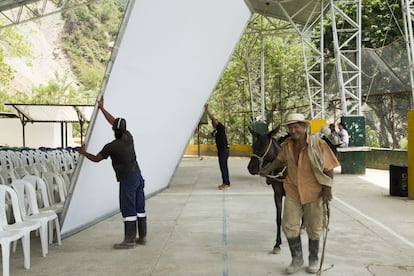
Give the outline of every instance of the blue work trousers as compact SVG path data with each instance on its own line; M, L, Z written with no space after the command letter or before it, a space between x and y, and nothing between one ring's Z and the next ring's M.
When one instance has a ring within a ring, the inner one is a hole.
M228 167L229 149L220 149L222 150L218 150L218 158L222 179L223 184L225 184L230 185L229 172Z
M123 218L130 217L136 217L138 213L142 216L145 216L145 197L144 190L145 182L140 172L135 174L131 175L120 181L120 195L119 193L120 210Z

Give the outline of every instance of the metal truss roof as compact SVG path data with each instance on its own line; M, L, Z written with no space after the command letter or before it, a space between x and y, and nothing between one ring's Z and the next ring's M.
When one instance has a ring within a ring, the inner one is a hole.
M17 116L24 122L43 122L47 123L62 122L78 123L79 122L89 122L92 115L94 109L94 105L65 105L43 104L15 104L7 103L3 105L10 107Z
M290 19L297 24L301 24L303 25L309 22L313 22L320 16L321 10L315 10L315 5L324 6L330 1L327 0L244 0L253 12L266 16L277 18L283 20L289 21ZM283 5L283 9L279 8Z
M64 0L59 2L59 6L56 6L52 0L0 0L0 28L2 28L21 23L59 12L64 9L71 9L87 4L99 1L101 0L78 0L74 1Z
M99 0L80 0L72 1L66 0L60 1L59 7L55 5L52 0L0 0L0 18L7 19L0 23L0 28L32 20L40 17L59 12L63 9L69 9L94 2L101 1ZM320 12L314 10L315 3L319 3L324 6L329 0L244 0L253 12L266 16L277 18L283 20L288 20L289 16L297 24L306 24L306 22L313 21L319 16ZM280 9L281 4L285 9Z

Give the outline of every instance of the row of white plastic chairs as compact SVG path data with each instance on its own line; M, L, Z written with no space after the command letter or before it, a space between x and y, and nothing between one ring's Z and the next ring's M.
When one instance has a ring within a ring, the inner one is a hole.
M21 240L23 249L24 259L24 268L30 269L30 234L35 231L41 236L40 237L43 258L48 254L48 244L52 244L54 239L54 234L56 234L57 243L61 245L60 225L58 213L62 211L63 205L50 205L47 187L45 183L39 176L28 175L23 178L12 181L11 185L0 184L0 241L2 249L3 271L3 276L8 276L10 270L9 266L10 260L10 250L16 252L17 241ZM39 198L36 191L40 193L42 205L39 205Z
M5 149L0 148L0 174L9 182L14 179L22 177L27 174L32 174L40 176L41 173L45 171L51 171L60 173L69 176L73 173L79 154L76 149L30 149L14 150L5 148Z
M53 239L53 219L54 221L58 243L61 244L60 235L59 216L62 212L69 188L71 175L74 170L79 155L76 150L51 149L45 150L35 149L13 150L0 148L0 210L1 214L0 237L2 247L3 261L3 275L9 275L9 263L10 243L14 241L13 251L16 251L16 240L21 239L23 244L23 249L25 257L24 266L27 270L30 266L30 244L28 244L28 237L30 237L30 232L37 230L40 234L43 257L48 253L47 240L47 228L44 224L46 220L43 216L50 217L49 234L49 244ZM27 220L35 220L35 217L42 217L43 224L39 222L36 228L31 221L29 228ZM23 231L18 231L12 227L18 228L17 225L26 225ZM20 209L20 216L16 211ZM16 204L13 199L18 203L18 209ZM25 235L21 236L24 231ZM29 250L25 249L29 246Z
M62 195L66 196L69 189L71 176L75 168L79 154L77 150L73 150L57 149L51 150L27 149L19 151L13 150L0 150L0 180L8 184L17 179L20 179L27 175L34 175L42 177L49 185L51 195L60 197L59 202L63 200ZM63 187L59 187L61 178L64 182Z

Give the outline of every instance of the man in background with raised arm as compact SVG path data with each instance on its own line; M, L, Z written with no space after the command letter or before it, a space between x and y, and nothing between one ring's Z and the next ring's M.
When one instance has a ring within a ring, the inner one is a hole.
M226 190L230 189L230 183L228 166L229 150L229 146L224 125L219 122L212 113L208 110L208 104L205 104L204 108L206 113L210 119L213 125L214 131L208 134L206 134L199 132L198 133L201 137L209 139L210 138L215 138L216 145L217 149L218 158L222 179L222 184L217 187L221 190Z

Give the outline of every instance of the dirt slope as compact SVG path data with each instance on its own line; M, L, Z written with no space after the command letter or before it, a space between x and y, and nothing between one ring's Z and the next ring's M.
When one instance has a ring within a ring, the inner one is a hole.
M32 43L33 56L29 57L6 57L6 63L13 67L15 77L11 84L11 91L21 91L30 94L33 86L37 86L41 84L47 84L50 79L55 79L55 72L62 76L67 74L68 80L75 82L75 78L70 70L69 62L65 58L60 49L60 34L63 28L63 21L60 14L54 14L42 18L38 20L18 25L15 27L18 33L24 35L25 39Z

